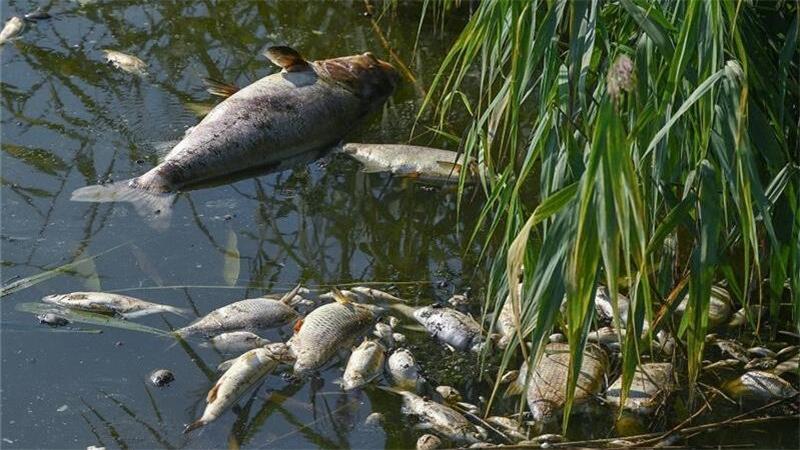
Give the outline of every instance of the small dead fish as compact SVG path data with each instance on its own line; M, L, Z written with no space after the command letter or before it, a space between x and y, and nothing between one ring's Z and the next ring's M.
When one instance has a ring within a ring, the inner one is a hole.
M117 314L127 319L134 318L156 313L167 312L185 317L189 315L187 310L171 306L158 304L123 295L99 292L76 292L67 294L50 295L43 298L43 302L73 309L108 314Z
M24 23L22 19L16 16L14 16L8 20L0 33L0 45L17 36L21 32L24 27Z
M207 405L201 418L187 426L184 430L184 434L206 425L216 419L227 409L231 406L247 391L265 376L272 372L282 363L290 362L292 358L288 347L282 343L274 343L247 352L236 359L231 366L220 378L209 392L206 399Z
M732 370L736 370L741 369L744 363L740 360L730 358L732 359L726 359L713 362L702 367L703 371L709 371Z
M37 318L41 324L45 324L54 327L67 326L70 322L69 320L54 313L45 313L37 316Z
M410 392L383 388L401 395L403 402L403 413L417 417L422 426L430 428L450 440L457 443L474 443L480 441L480 433L464 416L448 406L426 399Z
M400 348L393 352L387 360L386 365L387 377L396 388L406 390L418 391L425 379L421 376L419 367L416 362L413 355L408 349Z
M27 21L36 22L36 21L45 20L52 18L52 16L46 11L40 8L38 8L31 12L24 15L24 19Z
M147 64L138 57L113 50L107 49L103 49L107 62L114 66L116 68L129 73L140 76L147 76Z
M414 316L419 323L423 325L434 338L461 351L467 350L478 351L482 348L483 339L481 326L469 316L453 309L442 307L427 306L414 311Z
M758 357L760 358L755 358L749 361L744 367L745 370L765 370L767 371L777 366L778 362L775 358L771 357Z
M720 286L712 286L710 299L708 309L708 329L710 330L726 322L731 314L731 302L730 295L724 287ZM688 293L674 311L682 316L688 305L689 298Z
M352 352L346 366L342 381L342 387L346 391L362 387L380 376L383 366L385 358L385 348L376 341L366 340Z
M485 419L488 423L496 426L507 436L515 441L521 441L527 439L527 437L519 422L510 418L498 416L493 416Z
M396 345L403 345L407 340L406 336L404 334L398 333L393 333L392 335L392 339L393 339Z
M340 152L345 154L360 162L363 166L363 171L368 173L375 172L388 172L394 175L433 180L458 181L462 171L467 171L467 180L478 176L478 164L472 157L465 163L464 155L451 151L427 147L409 145L379 144L347 143L342 146Z
M187 336L195 334L202 334L208 336L214 336L222 333L234 331L249 331L254 332L279 327L291 322L299 317L298 313L286 303L295 296L296 288L281 299L277 300L266 298L259 298L247 299L224 306L213 311L189 325L174 332L181 336Z
M396 347L396 344L391 326L384 323L377 322L373 331L373 335L379 338L380 340L388 349L392 349Z
M200 344L204 347L212 347L223 353L230 354L240 354L253 349L267 345L271 342L255 334L247 331L236 331L234 332L223 333L213 337L208 341Z
M622 408L626 410L643 415L649 415L655 410L661 400L673 390L673 367L671 363L650 363L639 365L635 370L629 393ZM606 400L611 404L617 407L621 406L622 382L621 376L606 390Z
M497 343L499 348L506 348L509 343L516 333L516 323L511 295L507 296L498 316L495 326L495 328L500 337ZM521 282L518 286L518 292L521 293L522 287Z
M793 388L788 382L771 373L760 371L752 371L744 374L738 378L727 383L723 386L723 390L732 397L740 401L763 403L768 403L780 399L790 398L798 394L798 391Z
M451 386L442 385L435 388L436 392L442 397L442 399L445 403L452 404L462 401L462 397L459 391Z
M753 357L769 357L776 358L776 353L768 348L762 347L751 347L746 350L747 354Z
M736 341L725 339L718 339L713 337L709 340L724 354L729 355L745 363L749 361L749 358L743 345Z
M377 306L351 302L346 296L337 294L337 302L324 305L316 309L307 315L288 343L296 359L294 370L296 376L303 377L320 368L328 362L340 349L349 347L359 335L366 333L379 316L383 314L383 310Z
M434 450L442 447L442 443L441 439L434 435L430 434L425 434L420 436L416 443L416 450Z

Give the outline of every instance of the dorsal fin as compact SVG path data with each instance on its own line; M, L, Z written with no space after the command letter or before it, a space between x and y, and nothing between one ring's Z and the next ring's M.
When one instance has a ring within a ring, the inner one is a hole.
M208 77L203 79L203 81L206 86L206 89L210 94L225 98L229 97L238 91L239 87L233 84L228 83Z
M219 380L212 388L208 393L206 399L207 403L211 403L215 401L217 396L217 393L221 384Z
M282 296L279 301L283 303L288 305L294 298L295 296L299 291L301 287L300 283L293 288L293 289Z
M310 68L309 63L295 50L286 46L274 46L268 48L263 54L274 64L280 67L287 72L297 72L307 70Z
M336 302L343 304L350 304L351 300L347 295L337 288L333 286L332 291L333 297Z

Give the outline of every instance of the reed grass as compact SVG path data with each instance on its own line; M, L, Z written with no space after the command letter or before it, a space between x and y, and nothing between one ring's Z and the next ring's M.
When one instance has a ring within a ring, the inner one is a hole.
M656 331L670 328L686 346L686 375L691 385L698 377L708 325L707 316L712 285L725 283L737 305L764 304L776 319L782 297L788 295L793 308L791 324L797 331L800 315L800 217L798 172L800 161L797 40L800 11L796 2L769 1L559 0L483 0L439 68L419 115L432 110L439 129L448 130L448 118L457 111L470 116L470 123L461 136L462 150L482 163L481 185L488 199L473 237L498 244L499 252L485 255L493 260L486 312L498 312L508 297L519 313L520 333L504 353L504 366L520 351L535 358L557 323L562 323L573 353L569 383L573 387L593 314L594 293L599 283L608 287L614 303L622 292L631 299L632 314L618 328L626 329L621 354L626 393L635 368ZM688 310L678 325L669 319L676 304L688 293ZM520 296L514 288L520 276L525 282ZM643 332L644 323L659 324Z

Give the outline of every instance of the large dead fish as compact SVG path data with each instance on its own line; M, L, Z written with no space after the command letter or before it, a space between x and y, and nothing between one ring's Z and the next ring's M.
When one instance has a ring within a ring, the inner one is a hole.
M231 406L247 391L265 376L272 372L282 363L291 362L290 350L284 343L274 343L263 347L251 350L237 358L207 394L207 405L201 418L187 426L183 432L186 433L204 426L219 417L225 410Z
M427 147L410 145L347 143L341 147L340 152L353 158L362 164L364 172L388 172L395 175L430 180L441 180L458 181L461 172L466 170L468 180L478 175L478 166L474 159L470 158L466 163L465 155L452 151Z
M482 348L483 340L481 325L469 316L453 309L444 307L429 306L417 309L414 313L416 320L425 327L434 338L461 351L467 350L478 351Z
M187 310L167 305L158 304L123 295L100 292L75 292L67 294L48 295L43 298L43 302L74 309L106 314L116 314L126 318L135 318L155 313L168 312L187 317Z
M383 388L401 395L403 402L403 413L418 417L421 428L430 428L439 434L456 443L475 443L481 441L482 433L463 416L455 410L445 405L424 398L411 392L387 388Z
M335 145L371 111L382 104L391 95L400 77L391 65L378 59L371 53L317 61L306 61L293 49L286 47L271 47L266 52L267 58L282 68L282 72L267 76L241 89L231 86L226 93L233 93L219 104L173 148L161 163L143 175L127 181L81 188L72 193L72 200L95 202L128 201L157 228L167 228L174 195L168 195L186 187L224 176L273 164L298 154Z
M20 17L14 16L7 21L3 28L0 32L0 45L4 44L7 41L17 36L21 32L24 27L24 22Z
M343 295L337 295L335 303L326 304L314 310L305 317L295 333L287 342L296 358L294 369L295 376L303 377L317 370L327 363L340 349L349 348L358 336L366 333L373 325L383 310L377 306L352 302L349 298Z
M527 364L523 364L517 379L509 388L506 394L512 394L523 390L527 379L527 399L534 421L542 423L550 422L554 419L566 402L570 358L569 345L560 343L555 343L547 345L541 358L532 374L528 375ZM574 393L574 405L581 405L601 390L608 359L602 350L592 344L588 344L583 354L582 362Z
M299 318L299 314L288 304L295 296L299 286L278 300L267 298L259 298L247 299L224 306L213 311L189 325L173 332L182 337L198 334L206 336L215 336L223 333L235 331L249 331L254 332L279 327Z

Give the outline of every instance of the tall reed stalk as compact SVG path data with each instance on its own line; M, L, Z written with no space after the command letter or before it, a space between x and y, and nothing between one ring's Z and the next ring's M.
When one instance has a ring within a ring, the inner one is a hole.
M455 108L467 112L472 120L462 137L463 150L485 166L480 182L488 198L476 234L500 242L488 291L487 312L498 312L508 295L519 315L520 331L503 356L505 365L520 351L534 359L556 323L563 323L572 353L569 382L573 386L594 312L594 294L599 283L608 287L614 304L621 292L631 299L632 313L618 328L627 329L622 344L623 379L627 390L637 362L658 329L669 328L674 307L688 294L687 311L673 330L685 345L688 380L692 386L700 371L712 284L726 283L737 305L764 304L776 318L784 295L790 291L793 327L797 328L800 308L800 218L798 170L800 166L798 56L798 3L790 1L554 0L483 0L444 60L422 108L433 110L441 128ZM513 288L521 275L525 283L520 296Z

